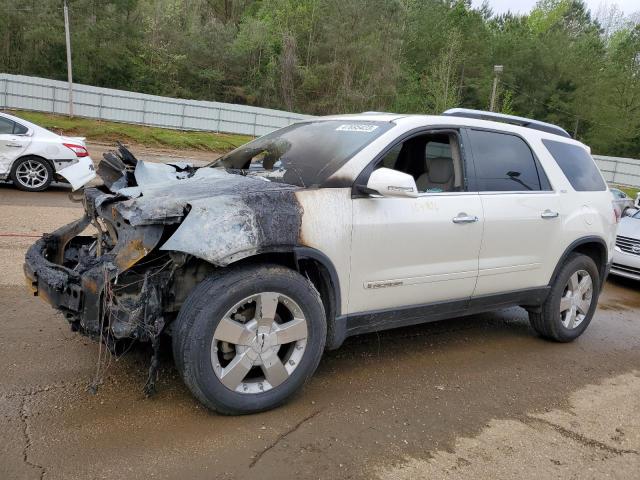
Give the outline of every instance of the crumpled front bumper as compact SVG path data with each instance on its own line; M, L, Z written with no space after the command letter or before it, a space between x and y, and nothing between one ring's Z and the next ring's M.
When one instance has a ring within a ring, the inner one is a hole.
M118 242L112 250L99 256L94 256L75 263L65 256L68 249L96 242L96 237L80 235L92 221L89 214L80 219L40 238L28 250L25 257L24 272L28 286L32 292L63 313L73 326L90 335L98 335L102 329L103 305L105 286L148 254L157 244L161 236L162 226L124 227L118 231Z
M48 303L65 314L68 320L74 323L80 321L80 325L88 332L99 332L100 301L104 274L105 263L100 262L92 268L81 273L63 266L64 250L71 240L78 237L81 232L89 225L90 219L86 216L78 220L40 238L27 251L23 268L27 284L35 296L39 296Z

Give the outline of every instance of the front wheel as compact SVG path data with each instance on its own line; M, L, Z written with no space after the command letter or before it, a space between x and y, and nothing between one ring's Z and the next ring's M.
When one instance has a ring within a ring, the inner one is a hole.
M176 365L189 389L206 406L224 414L242 414L258 412L276 407L288 400L308 379L316 369L321 357L326 339L326 319L320 296L311 282L295 271L275 265L243 267L212 275L197 286L181 308L174 331L173 346Z
M574 340L584 332L589 324L595 312L600 289L600 276L595 262L588 256L581 254L571 254L556 277L551 287L551 292L539 311L530 311L529 316L532 327L543 337L561 342L568 342Z

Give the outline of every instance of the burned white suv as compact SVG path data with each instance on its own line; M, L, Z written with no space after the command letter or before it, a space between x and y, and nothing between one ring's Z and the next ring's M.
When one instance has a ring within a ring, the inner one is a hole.
M123 341L151 342L157 355L159 335L171 334L176 366L191 391L205 406L227 414L256 412L281 405L313 374L325 349L337 349L348 336L518 305L528 310L532 326L541 336L565 343L578 337L590 323L612 256L616 225L611 195L586 146L574 140L559 127L522 118L456 109L439 116L368 114L315 118L283 128L238 148L208 166L197 169L185 164L163 165L136 160L125 148L106 156L97 169L105 185L84 190L84 217L37 241L26 254L25 273L35 292L65 314L73 328L114 346ZM95 231L82 234L92 224Z

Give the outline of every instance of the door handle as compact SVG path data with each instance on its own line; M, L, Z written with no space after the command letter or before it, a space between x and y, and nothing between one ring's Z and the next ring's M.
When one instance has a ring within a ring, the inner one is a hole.
M478 221L478 217L476 216L470 216L463 212L462 212L452 219L453 223L460 224L469 223L473 223Z
M550 219L559 217L559 213L548 209L547 209L541 213L541 218L546 219Z
M10 147L14 147L19 148L23 145L11 143L7 143L6 146Z

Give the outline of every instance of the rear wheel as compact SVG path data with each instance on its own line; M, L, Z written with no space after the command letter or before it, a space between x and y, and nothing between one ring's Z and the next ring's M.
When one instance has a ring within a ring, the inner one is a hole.
M16 187L22 190L29 191L42 191L49 187L53 179L54 174L53 169L47 161L38 157L25 157L14 162L10 175L13 182Z
M590 257L580 254L571 254L558 274L551 287L551 291L540 311L529 311L530 324L541 336L560 342L569 342L581 335L587 328L597 307L597 301L600 290L600 277L595 262Z
M225 414L241 414L257 412L273 408L285 402L303 385L316 369L323 351L326 338L326 319L320 296L310 281L296 272L279 266L240 267L209 277L196 287L182 307L178 317L173 344L177 367L190 390L205 406Z

